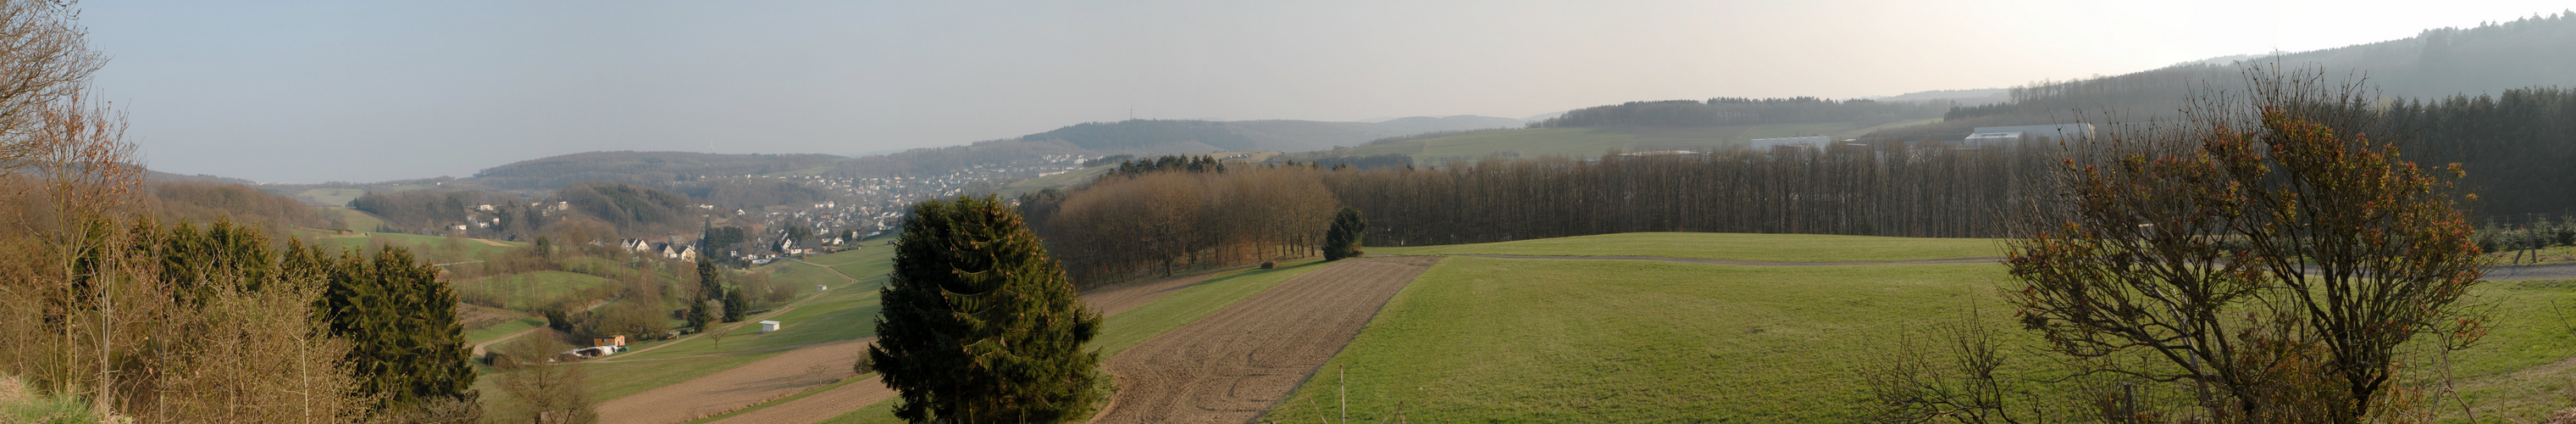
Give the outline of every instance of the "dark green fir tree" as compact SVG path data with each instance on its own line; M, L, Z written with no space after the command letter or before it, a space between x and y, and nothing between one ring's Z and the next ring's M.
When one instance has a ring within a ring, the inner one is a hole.
M1344 207L1338 211L1331 222L1325 237L1324 255L1327 261L1361 256L1363 252L1360 248L1367 224L1360 212L1354 208Z
M1073 285L1018 215L994 196L924 201L913 206L896 247L895 265L881 294L884 304L877 327L879 338L857 368L878 372L902 397L894 412L900 418L915 422L1051 422L1087 418L1106 397L1096 387L1098 353L1081 348L1098 333L1101 318L1078 300Z

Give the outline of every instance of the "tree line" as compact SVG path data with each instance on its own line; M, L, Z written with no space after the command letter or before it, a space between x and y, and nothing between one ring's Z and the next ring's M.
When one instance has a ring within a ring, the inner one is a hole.
M1643 101L1578 109L1567 112L1561 116L1527 124L1531 128L1610 126L1647 126L1686 127L1852 121L1885 122L1938 117L1951 106L1947 101L1921 102L1881 102L1862 99L1837 100L1808 97L1758 99L1738 98L1712 98L1704 102L1692 100Z
M1047 242L1047 248L1077 282L1088 285L1145 275L1172 275L1184 268L1258 262L1277 258L1310 256L1319 248L1331 215L1341 205L1323 181L1332 172L1309 166L1229 166L1183 167L1158 172L1104 176L1093 184L1070 192L1048 190L1020 196L1017 207L1032 229Z
M2045 148L1963 150L1919 148L1892 141L1870 146L1849 146L1818 152L1725 151L1643 155L1612 154L1593 159L1558 157L1484 161L1440 168L1328 169L1316 166L1229 166L1220 171L1178 171L1104 177L1088 187L1028 194L1019 198L1020 210L1076 279L1086 285L1124 276L1167 275L1189 266L1219 266L1314 254L1334 211L1345 204L1368 217L1366 240L1374 246L1459 244L1626 232L1671 231L1838 234L1925 237L1988 237L2004 233L1994 215L2029 190L2026 181L2046 173Z

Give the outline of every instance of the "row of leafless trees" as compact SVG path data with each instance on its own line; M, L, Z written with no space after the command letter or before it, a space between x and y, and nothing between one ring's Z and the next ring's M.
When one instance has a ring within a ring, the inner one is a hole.
M1344 204L1363 211L1370 221L1367 243L1382 246L1457 244L1626 232L1673 231L1843 234L1928 237L1989 237L2003 232L1997 217L2048 165L2045 146L1997 149L1916 148L1893 142L1870 145L1845 145L1825 150L1735 151L1615 155L1591 159L1556 157L1515 160L1496 159L1437 169L1327 170L1309 166L1228 167L1221 171L1177 171L1106 177L1094 185L1065 193L1043 192L1022 197L1022 211L1076 278L1088 282L1129 275L1166 274L1190 265L1223 265L1313 254L1331 213Z
M1992 218L2043 165L2040 148L1971 150L1919 149L1891 143L1875 145L1845 145L1827 150L1733 151L1603 156L1596 160L1557 157L1476 163L1436 169L1384 169L1330 174L1325 182L1341 201L1366 213L1372 223L1367 240L1370 245L1394 246L1472 243L1625 232L1668 231L1843 234L1927 237L1995 236L2001 229Z
M1049 245L1049 250L1079 282L1093 283L1136 275L1170 275L1181 267L1230 264L1312 255L1317 250L1331 214L1341 206L1324 182L1333 172L1304 167L1254 168L1238 167L1222 172L1175 171L1107 177L1093 185L1070 193L1044 192L1022 197L1021 210Z

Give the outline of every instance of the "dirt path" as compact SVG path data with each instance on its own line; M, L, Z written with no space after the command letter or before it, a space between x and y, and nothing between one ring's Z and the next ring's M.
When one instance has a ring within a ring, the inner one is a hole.
M503 242L488 239L476 238L474 240L491 246L504 247L513 247Z
M848 342L832 342L807 347L722 372L600 404L601 422L677 422L738 410L799 393L855 375L851 367L874 337ZM873 376L814 395L718 421L724 423L810 423L832 418L895 397L895 393ZM1082 295L1082 299L1105 316L1117 314L1205 280L1210 274L1104 288ZM690 357L754 353L746 351ZM611 415L612 408L622 412Z
M527 334L535 332L539 330L547 329L547 327L539 326L513 333L488 341L473 346L471 350L471 355L476 358L480 358L484 356L486 351L486 347L508 341Z
M1095 422L1114 423L1159 422L1240 422L1249 421L1280 400L1353 339L1388 299L1437 261L1438 257L1381 257L1345 260L1295 278L1188 325L1127 350L1104 364L1121 389L1109 410Z

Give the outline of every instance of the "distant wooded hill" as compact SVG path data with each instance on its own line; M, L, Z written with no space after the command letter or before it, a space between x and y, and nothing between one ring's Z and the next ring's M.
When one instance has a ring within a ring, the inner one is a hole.
M1179 120L1134 120L1077 124L1046 132L1019 137L1023 141L1061 141L1076 147L1104 153L1161 154L1205 153L1215 151L1305 151L1329 149L1338 146L1354 146L1381 138L1433 132L1518 127L1522 122L1516 119L1462 115L1446 117L1413 117L1377 122L1333 122L1290 120L1222 121Z
M2437 99L2461 95L2501 94L2508 90L2531 87L2576 87L2576 12L2466 28L2431 29L2411 38L2274 56L2235 56L2199 61L2137 73L2062 82L2043 81L2009 89L2009 102L1950 110L1938 124L1884 131L1874 136L1902 136L1965 133L1972 127L2044 124L2078 120L2081 114L2130 122L2172 117L2189 94L2198 89L2241 90L2244 80L2240 64L2322 69L2335 79L2363 79L2391 99Z
M474 183L502 190L550 190L580 181L608 181L632 184L659 185L711 176L765 174L831 166L845 158L819 154L713 154L709 153L616 151L570 154L517 162L483 170L470 179Z

